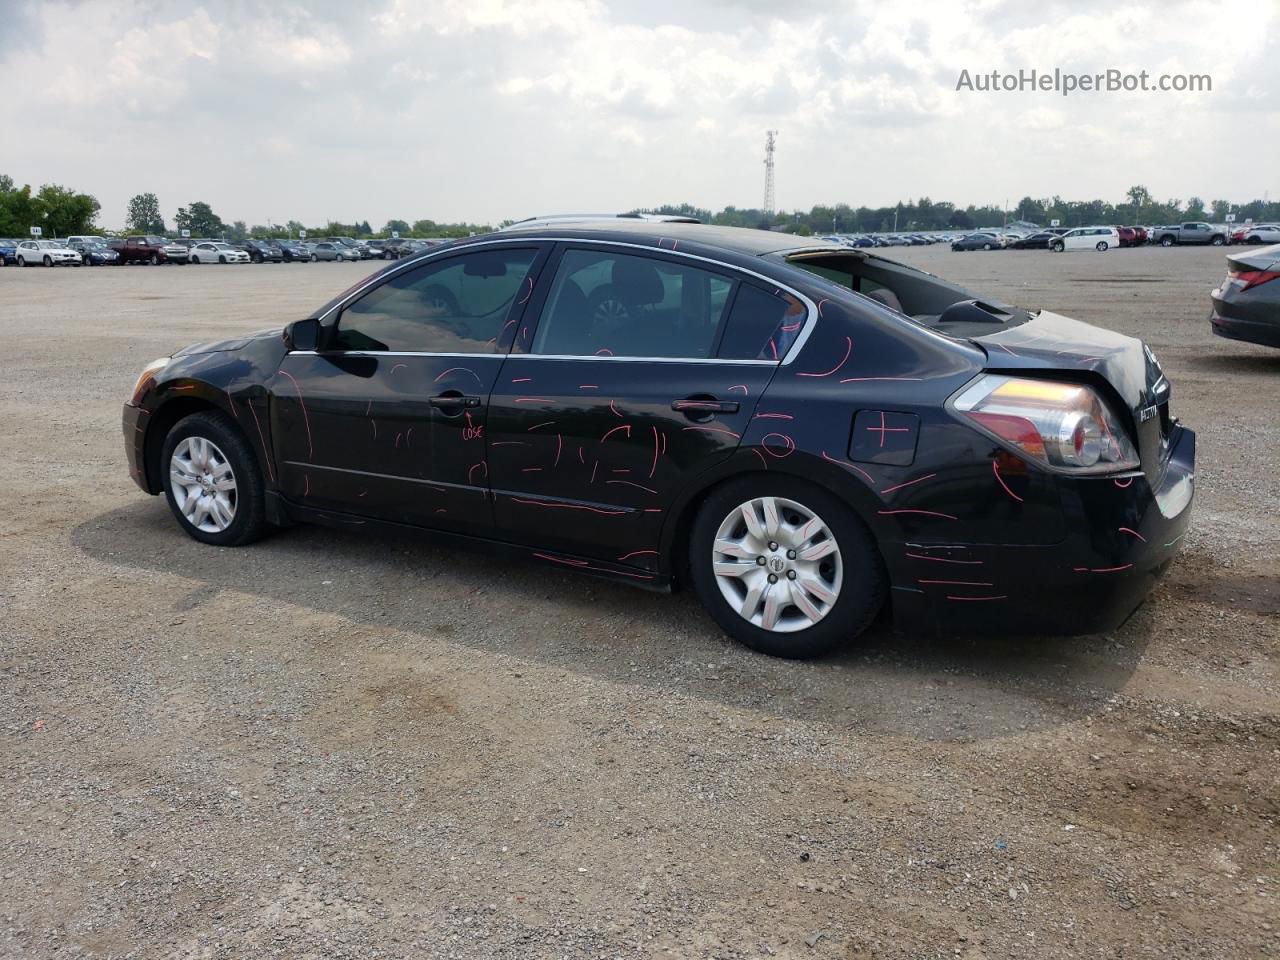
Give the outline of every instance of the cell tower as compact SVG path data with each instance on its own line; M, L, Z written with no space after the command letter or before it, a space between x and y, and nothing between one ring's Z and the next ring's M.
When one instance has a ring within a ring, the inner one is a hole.
M775 183L774 179L775 165L774 159L776 130L768 130L766 134L765 155L764 163L765 169L765 182L763 208L766 213L773 213L775 209Z

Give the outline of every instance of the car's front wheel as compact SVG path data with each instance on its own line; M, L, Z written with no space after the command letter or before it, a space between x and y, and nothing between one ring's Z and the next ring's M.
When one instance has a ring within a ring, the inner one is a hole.
M760 652L787 658L808 658L826 654L864 631L881 607L885 593L885 573L871 534L852 510L829 492L798 478L752 476L729 482L713 491L699 510L690 538L690 569L697 594L710 615L731 637Z
M269 528L265 516L263 483L257 460L243 435L223 413L210 411L189 415L175 424L165 439L162 451L163 486L168 503L179 523L190 536L205 543L221 546L239 546L260 538Z
M44 267L53 267L53 263L52 259L49 255L45 255L42 260Z
M1064 251L1065 247L1062 242L1056 242L1050 245L1050 250L1053 252L1058 252L1060 253Z
M221 264L226 264L227 262L225 255L220 255L218 258L218 262Z
M1224 245L1225 239L1220 235L1215 235L1211 240L1211 245L1216 246L1220 246Z

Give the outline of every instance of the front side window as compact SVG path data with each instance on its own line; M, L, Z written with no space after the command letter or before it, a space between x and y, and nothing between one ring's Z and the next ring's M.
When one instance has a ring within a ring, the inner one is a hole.
M702 269L656 258L590 250L568 250L562 258L538 327L532 353L545 355L651 357L660 358L710 358L734 282L728 278Z
M537 250L502 248L441 259L395 275L341 311L333 346L340 350L448 353L494 353L498 339L516 300L530 292L526 280Z

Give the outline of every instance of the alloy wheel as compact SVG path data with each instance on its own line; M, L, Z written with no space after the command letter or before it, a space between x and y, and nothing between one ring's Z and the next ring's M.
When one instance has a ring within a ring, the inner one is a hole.
M836 604L842 585L843 569L840 548L830 527L813 511L796 501L778 497L757 497L738 506L720 524L713 543L711 560L716 583L725 601L746 621L766 631L790 634L810 627L822 620Z
M235 475L228 458L218 446L206 438L191 436L182 440L173 451L170 462L170 483L175 502L183 516L193 527L207 533L219 533L227 529L234 521L237 503L237 487Z

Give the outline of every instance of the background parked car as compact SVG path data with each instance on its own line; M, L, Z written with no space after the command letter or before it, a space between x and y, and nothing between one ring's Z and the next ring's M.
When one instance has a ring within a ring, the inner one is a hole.
M15 239L0 238L0 266L16 265L16 252L19 241Z
M1076 228L1051 241L1049 249L1056 252L1083 250L1092 250L1104 252L1111 248L1119 246L1119 235L1115 227L1095 226Z
M116 264L120 258L118 252L110 248L104 238L98 237L78 237L69 239L67 246L81 254L83 264L92 266Z
M358 255L339 244L329 241L322 241L311 246L311 260L316 261L338 261L359 259Z
M1156 228L1151 241L1165 247L1177 244L1224 245L1227 240L1226 232L1205 222L1185 222L1177 226Z
M284 255L278 243L273 240L265 240L253 238L248 238L242 245L249 257L251 262L258 263L270 262L279 263L284 261Z
M952 243L951 248L954 251L985 250L999 249L1000 243L997 237L991 233L973 233L957 240Z
M44 240L28 240L19 242L16 252L16 261L18 266L29 266L42 264L47 267L62 265L79 266L83 264L80 254L58 241Z
M1210 319L1213 333L1226 338L1246 341L1280 348L1280 243L1258 250L1229 255L1227 259L1228 272L1220 286L1211 293L1213 308Z
M284 262L309 262L311 258L311 252L309 246L300 241L288 239L276 241L281 252Z
M1137 226L1117 226L1116 229L1119 239L1119 246L1124 247L1132 247L1144 245L1147 241L1147 233L1145 228Z
M186 263L188 259L188 249L181 244L155 235L146 235L108 240L108 246L119 254L118 264L125 265L132 263L149 263L153 265L172 262L179 263Z
M249 254L242 250L237 249L230 244L222 241L204 241L193 246L190 251L190 263L194 264L207 263L249 263Z
M1016 239L1010 246L1014 249L1048 249L1051 242L1057 238L1058 234L1046 230Z
M1267 223L1261 224L1248 225L1236 231L1231 238L1233 243L1263 244L1280 243L1280 225Z

